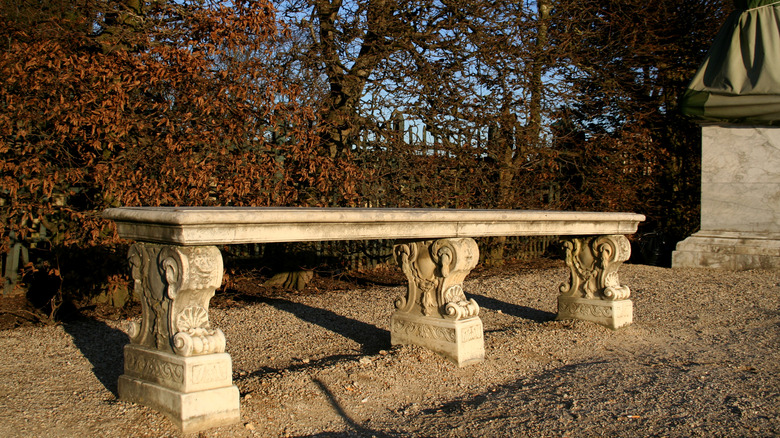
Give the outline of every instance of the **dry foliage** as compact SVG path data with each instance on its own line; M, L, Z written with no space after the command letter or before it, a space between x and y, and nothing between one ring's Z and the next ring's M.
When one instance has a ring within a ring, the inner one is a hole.
M114 230L99 214L105 207L145 205L339 205L480 208L537 208L635 211L649 215L649 227L681 238L698 224L698 128L677 114L676 103L729 9L725 0L659 0L651 7L639 0L592 1L334 0L163 1L119 0L9 0L0 5L0 26L6 30L0 51L0 253L8 250L13 240L32 246L45 227L50 272L67 273L80 266L64 257L80 247L94 271L115 270L115 262L98 251L116 242ZM80 277L80 284L101 284L108 276Z
M113 206L206 205L348 205L354 202L358 170L345 156L337 159L320 153L315 119L316 109L298 103L302 90L267 69L263 60L286 31L277 24L273 7L268 1L242 0L229 3L207 2L121 2L98 0L85 2L15 0L4 4L0 10L0 26L5 30L0 55L0 231L0 252L7 252L13 239L31 247L43 233L50 244L37 253L37 263L80 274L77 284L105 281L105 276L91 277L107 259L89 248L117 242L112 225L99 217L102 209ZM91 261L88 267L79 259L89 253Z
M98 215L104 207L124 205L317 205L349 202L353 197L354 167L318 153L313 110L294 103L302 91L264 69L261 61L280 34L271 4L263 1L236 1L230 7L216 3L150 3L134 9L131 3L95 1L84 6L53 0L50 9L39 9L31 1L5 7L0 25L7 30L7 45L0 53L0 77L4 78L0 92L0 166L2 178L0 229L6 239L12 230L23 240L39 222L56 235L56 244L98 243L114 236Z

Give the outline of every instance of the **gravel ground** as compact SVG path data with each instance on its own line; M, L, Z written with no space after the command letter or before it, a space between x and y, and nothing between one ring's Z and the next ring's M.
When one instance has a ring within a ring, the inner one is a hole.
M567 277L563 266L507 271L466 280L466 292L480 304L485 331L486 360L478 365L459 369L430 351L410 346L390 348L388 326L393 299L404 292L403 286L364 286L345 291L328 291L311 294L278 294L274 297L223 299L211 310L211 322L225 332L234 365L234 381L241 393L242 423L201 433L207 437L350 436L498 437L502 436L780 436L780 272L763 271L676 270L628 264L621 269L621 282L633 289L634 325L615 331L582 321L554 321L557 286ZM58 326L10 329L0 335L0 437L65 436L140 437L179 436L163 414L116 399L116 382L122 367L122 347L127 341L124 320L85 320Z

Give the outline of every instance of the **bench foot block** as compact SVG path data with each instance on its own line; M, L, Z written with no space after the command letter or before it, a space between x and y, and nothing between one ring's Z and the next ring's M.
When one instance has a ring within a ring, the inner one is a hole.
M575 319L593 322L610 328L615 329L629 325L633 322L633 305L631 300L608 301L559 296L558 299L558 311L557 320L564 320Z
M412 344L424 347L442 355L457 365L461 367L482 362L485 356L482 320L477 317L460 320L447 320L435 317L417 316L396 312L391 319L391 344L396 345Z
M121 400L140 404L164 413L183 433L197 432L214 427L240 422L240 397L238 389L232 382L232 361L227 353L185 357L128 344L125 348L125 372L118 380L118 393Z

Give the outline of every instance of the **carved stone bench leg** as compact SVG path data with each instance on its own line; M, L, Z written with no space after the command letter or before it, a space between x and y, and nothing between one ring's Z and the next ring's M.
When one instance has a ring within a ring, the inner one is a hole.
M196 247L164 246L137 242L130 248L129 255L136 297L142 303L142 319L140 324L133 323L130 328L130 344L125 346L124 374L119 378L118 389L120 399L144 405L163 412L185 433L240 421L239 391L232 381L232 360L225 350L225 337L221 330L211 328L208 315L209 302L222 279L223 268L221 255L218 248L210 246Z
M605 236L575 237L566 238L564 243L566 252L565 261L570 270L570 282L560 285L561 294L558 298L558 312L557 319L577 319L595 322L613 329L631 324L633 310L629 287L619 285L618 269L630 256L631 251L628 239L622 235L607 235Z
M425 347L445 356L461 367L484 360L483 324L478 316L479 308L474 299L466 299L462 285L463 280L476 265L479 258L479 251L475 241L470 238L452 238L448 239L409 242L396 245L394 251L397 260L408 280L407 295L397 299L395 303L396 310L391 319L391 344L413 344Z

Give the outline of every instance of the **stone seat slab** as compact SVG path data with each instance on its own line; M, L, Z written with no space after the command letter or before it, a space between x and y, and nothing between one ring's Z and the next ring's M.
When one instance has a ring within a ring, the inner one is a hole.
M309 241L387 239L428 239L435 238L509 236L631 234L636 232L638 223L644 220L644 215L631 213L512 210L483 210L376 208L306 208L248 207L124 207L107 209L103 216L116 222L120 237L133 240L186 246Z

